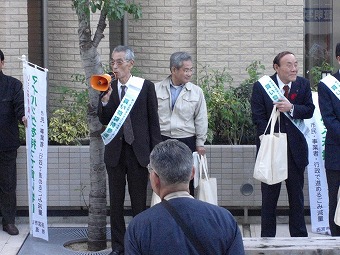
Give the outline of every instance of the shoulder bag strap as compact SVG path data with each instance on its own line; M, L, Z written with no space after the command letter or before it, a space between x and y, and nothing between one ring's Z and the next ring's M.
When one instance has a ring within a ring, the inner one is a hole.
M163 199L163 200L161 203L168 211L175 220L177 223L179 225L186 236L192 244L198 253L202 255L207 254L203 251L205 250L204 247L200 241L196 238L195 237L183 220L182 220L177 212L174 207L170 205L170 204L167 200Z

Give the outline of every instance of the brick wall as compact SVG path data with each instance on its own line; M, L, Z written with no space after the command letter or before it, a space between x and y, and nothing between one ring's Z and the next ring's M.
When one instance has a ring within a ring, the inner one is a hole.
M196 16L196 1L191 0L183 1L163 0L147 1L143 0L138 2L140 2L142 7L143 15L142 19L135 21L130 19L129 24L129 43L135 50L137 59L136 66L140 68L145 77L155 82L160 81L170 74L169 65L169 59L171 54L176 51L188 51L192 56L196 64L197 25Z
M290 50L296 54L302 75L303 65L304 43L303 0L226 0L222 1L208 0L189 0L185 1L163 0L140 0L143 12L142 19L135 21L130 15L128 24L129 42L136 52L136 66L142 73L144 77L155 82L159 81L169 74L169 56L175 51L183 50L191 53L198 73L202 66L208 66L215 69L227 67L229 72L234 79L233 85L238 85L247 78L246 67L254 60L260 60L266 67L265 74L273 74L272 61L277 53L284 50ZM55 86L63 85L79 87L80 84L71 82L71 74L83 72L80 59L78 43L78 24L77 17L68 0L48 0L49 88L51 92ZM0 48L4 49L7 57L6 66L6 73L22 78L21 63L17 58L23 54L27 54L27 18L26 1L22 0L6 1L2 5L2 20L0 24ZM104 62L109 60L108 26L104 38L98 48ZM91 27L93 33L97 25L97 15L92 17ZM50 104L53 104L54 95L50 93Z
M78 82L73 82L71 76L74 74L84 74L84 70L82 66L79 47L78 28L78 19L76 13L71 7L71 1L59 0L49 0L48 3L48 45L48 49L49 58L48 63L49 67L49 89L52 93L49 94L50 105L54 106L59 104L53 101L57 98L54 94L56 86L65 86L73 88L81 88L85 90L86 86ZM101 56L102 62L108 64L110 51L109 46L109 29L108 26L104 33L105 36L100 43L98 51ZM98 13L91 16L91 31L93 36L96 30L98 19Z
M27 6L26 1L1 1L1 11L0 34L0 48L3 52L5 56L5 66L3 71L5 74L10 75L22 80L22 61L18 59L24 54L27 55L28 40L27 31Z
M304 28L303 17L303 0L230 0L218 1L212 0L182 1L170 1L158 0L152 1L142 0L143 16L142 20L129 22L129 44L133 46L140 61L136 62L146 77L154 81L159 81L169 74L169 56L173 51L184 50L192 54L197 66L197 72L203 65L214 69L226 67L234 79L233 85L238 85L248 77L245 68L254 60L260 60L266 67L266 74L273 74L272 60L277 53L284 50L289 50L296 54L301 70L303 70L303 35Z

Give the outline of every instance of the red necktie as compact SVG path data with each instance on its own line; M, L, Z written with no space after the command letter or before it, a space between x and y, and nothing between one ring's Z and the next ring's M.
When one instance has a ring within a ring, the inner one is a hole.
M285 91L284 95L287 99L288 98L289 90L289 86L287 85L286 84L283 88L284 92Z

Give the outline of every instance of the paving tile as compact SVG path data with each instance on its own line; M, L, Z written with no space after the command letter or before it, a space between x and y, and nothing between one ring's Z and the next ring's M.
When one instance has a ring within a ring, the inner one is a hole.
M28 217L18 217L17 222L17 226L19 230L20 234L17 236L10 236L5 232L0 229L0 255L16 255L25 241L29 233ZM48 217L48 223L49 227L59 228L66 227L83 228L87 228L87 217L83 216L75 217ZM259 217L249 217L251 224L246 226L240 225L240 229L242 234L246 237L256 238L260 237L261 229L259 221ZM278 222L283 222L277 225L277 237L282 238L289 237L289 230L287 222L287 216L283 216L278 218ZM311 225L307 223L307 229L310 237L314 238L317 237L327 237L327 236L311 232ZM132 218L131 216L126 216L126 222L128 226L128 224ZM238 222L243 222L242 216L237 218ZM109 217L107 217L107 227L109 227Z

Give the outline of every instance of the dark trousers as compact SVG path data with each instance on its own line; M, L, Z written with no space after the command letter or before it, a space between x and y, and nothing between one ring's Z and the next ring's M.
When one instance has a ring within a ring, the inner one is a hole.
M326 173L328 186L329 208L329 225L332 237L333 236L340 236L340 226L336 225L334 221L334 218L337 205L338 201L338 192L340 185L340 170L332 170L326 169Z
M126 179L128 183L128 189L130 197L133 216L135 216L146 209L147 188L148 178L148 171L146 167L142 167L138 162L133 150L132 146L124 142L123 145L118 166L113 167L107 166L110 201L110 217L111 233L112 249L124 251L124 236L126 230L124 216L124 207L126 183Z
M16 206L16 195L17 175L16 162L17 154L17 150L11 150L9 151L0 151L0 208L2 216L2 225L10 224L15 224Z
M162 135L162 140L164 141L170 139L175 139L182 142L188 146L191 150L193 152L197 151L196 150L196 138L195 136L191 137L183 138L173 138L165 136ZM194 184L192 179L189 183L189 185L190 195L194 196Z
M303 193L304 179L304 169L298 169L293 161L294 160L288 160L288 179L285 181L288 195L289 207L289 229L291 237L307 237L308 233L306 227L304 215L304 197ZM261 183L262 198L261 221L261 237L275 237L276 233L276 212L277 204L280 193L281 187L281 183L276 184L272 185L268 185L264 183Z

